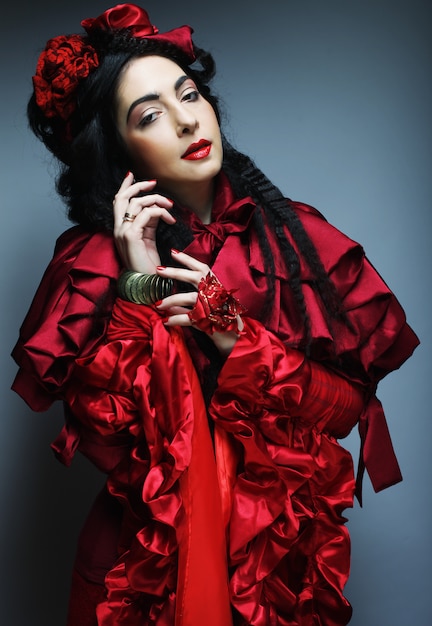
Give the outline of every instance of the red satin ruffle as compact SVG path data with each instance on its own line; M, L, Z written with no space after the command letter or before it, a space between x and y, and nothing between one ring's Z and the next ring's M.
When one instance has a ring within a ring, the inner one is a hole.
M318 365L305 362L302 353L284 348L282 343L252 320L247 319L245 330L222 370L210 408L215 424L235 439L238 458L237 477L232 491L229 530L229 563L232 569L230 584L232 604L243 617L239 624L291 626L299 624L339 625L348 623L352 609L342 593L349 574L349 538L342 512L352 504L355 483L351 456L334 439L343 430L346 434L357 421L364 405L364 393ZM254 355L252 368L250 360L251 348Z
M62 235L58 240L53 258L44 275L20 330L20 337L11 355L21 365L12 388L23 397L34 411L44 411L57 399L62 399L63 387L69 383L76 356L92 351L105 332L108 321L108 313L113 304L112 291L121 268L112 237L103 233L90 234L77 227L73 227ZM94 316L96 311L102 312L105 308L107 312L106 317L100 316L100 328L94 328Z
M227 570L235 624L250 624L255 626L307 624L312 615L316 624L345 625L352 611L342 592L349 573L349 539L341 512L352 504L354 480L351 456L335 441L335 435L349 430L358 419L364 401L363 392L317 365L325 383L300 352L288 350L259 324L247 318L246 328L222 370L209 413L215 422L215 447L219 487L210 465L210 484L205 477L205 460L213 457L197 381L179 333L168 333L156 311L120 301L114 309L107 343L95 355L78 360L77 383L66 398L72 412L87 427L109 436L127 430L135 437L131 455L109 474L109 491L125 505L121 556L106 577L107 601L98 607L99 625L110 626L125 620L166 626L180 620L178 593L185 599L181 616L198 611L199 616L184 624L205 623L211 621L210 616L227 607ZM184 553L186 521L199 510L207 521L196 526L210 530ZM198 448L193 446L193 433L199 423L206 433ZM224 527L228 544L228 564L225 555ZM214 624L229 624L228 614ZM209 589L216 593L216 600L207 598ZM254 352L254 368L250 367L251 347ZM214 507L222 494L222 509ZM309 389L314 393L310 401L304 391ZM184 484L193 476L195 482Z
M77 360L76 384L69 387L66 400L75 419L100 434L114 436L128 431L134 437L131 452L110 472L108 489L125 507L119 558L106 576L107 600L97 607L99 626L113 626L119 623L144 623L166 626L191 626L231 624L231 614L228 589L225 536L215 462L206 413L199 384L180 331L167 331L160 316L149 308L119 301L114 308L106 343L92 356ZM206 563L206 576L201 575L203 559Z
M348 621L351 610L342 592L349 570L349 541L342 512L352 504L354 481L351 456L337 442L359 421L363 458L376 491L401 479L381 405L374 395L378 381L408 358L419 341L407 323L401 306L366 258L361 247L332 227L310 206L292 203L339 292L352 326L351 330L334 321L333 340L309 268L302 263L301 280L311 321L313 365L293 349L302 341L303 323L295 308L277 242L268 230L276 271L276 290L268 331L252 319L258 317L268 297L265 266L251 221L257 209L249 197L236 201L226 180L222 176L210 226L190 221L196 238L187 251L209 264L227 289L238 289L236 295L249 311L246 329L223 368L210 409L214 425L215 468L208 465L209 476L217 475L222 505L217 529L225 528L230 579L229 585L235 625L274 626L340 626ZM77 448L109 475L109 490L124 507L125 514L119 546L119 558L106 577L108 600L98 608L100 624L111 626L121 621L171 626L176 618L176 593L183 594L182 582L186 567L178 568L179 546L188 516L187 497L196 490L183 482L192 467L195 415L202 415L202 404L196 379L178 333L168 333L155 310L119 302L115 307L108 335L107 328L120 267L111 235L101 233L89 234L75 227L62 236L23 325L13 355L20 367L13 388L36 410L45 410L55 399L66 400L66 425L53 447L61 460L69 464ZM222 539L210 561L221 563ZM216 567L215 581L225 581ZM236 261L235 277L232 272L232 258ZM216 606L227 607L219 598Z
M420 342L407 323L402 307L379 275L366 258L362 247L326 222L319 212L305 204L290 202L316 247L340 295L352 326L352 330L337 322L333 322L333 341L308 267L302 261L301 270L302 285L311 321L312 357L325 364L331 364L351 380L361 382L369 389L371 401L365 408L360 421L362 448L360 479L364 466L368 470L374 489L379 491L401 480L401 473L392 446L382 407L374 396L376 383L389 372L400 367ZM94 329L94 315L105 299L108 313L120 267L111 235L100 233L90 234L75 226L59 239L55 253L22 326L19 339L12 354L20 367L12 387L35 410L46 410L55 399L62 399L77 356L90 353L103 336L104 326ZM188 219L196 237L186 251L209 264L226 288L235 288L239 301L246 307L251 318L259 317L268 296L265 265L255 230L249 227L256 207L251 198L235 199L226 177L222 173L214 205L212 223L207 226L186 210L184 219ZM303 324L286 283L288 277L275 236L268 230L276 271L276 288L269 327L278 337L294 347L302 341ZM53 446L57 456L68 465L80 443L79 427L69 421ZM236 260L235 285L232 271L232 259Z

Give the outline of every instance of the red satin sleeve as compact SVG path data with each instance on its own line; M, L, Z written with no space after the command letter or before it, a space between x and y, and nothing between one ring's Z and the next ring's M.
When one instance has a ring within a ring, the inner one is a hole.
M366 256L363 247L330 224L325 219L316 209L302 203L294 203L304 227L314 244L324 266L336 288L351 328L344 323L334 323L333 332L334 340L333 351L339 357L344 375L354 380L374 385L390 372L400 367L410 356L419 343L419 339L408 324L404 310L399 302L379 273ZM313 328L312 332L322 350L330 338L329 329L317 297L316 291L312 288L314 278L302 259L303 286L305 293L306 303L311 315ZM325 360L332 355L316 352L319 360Z
M352 505L355 483L351 455L339 445L335 438L347 434L358 420L366 402L363 389L320 365L307 360L301 352L288 348L253 319L245 319L245 329L221 371L210 408L216 434L221 431L236 443L231 449L236 458L236 476L225 482L225 510L229 500L229 553L232 570L231 585L232 602L247 622L264 626L278 619L298 619L300 624L306 614L317 622L332 625L347 623L351 609L342 592L349 573L349 536L343 524L342 511Z
M108 298L114 289L120 266L112 237L106 233L89 233L78 227L72 227L58 239L53 257L45 272L20 330L20 335L11 355L20 366L12 387L35 411L44 411L56 400L64 398L64 391L73 370L76 357L92 350L104 334L109 316L104 311L108 311L113 302Z
M245 319L245 328L224 367L218 380L218 387L212 403L212 408L227 419L232 412L237 419L239 411L249 419L255 415L261 419L263 411L271 410L289 420L297 418L336 438L346 437L358 421L367 401L367 394L364 388L358 384L353 383L321 364L307 359L302 352L287 347L274 335L266 331L260 323L250 319ZM251 367L251 358L253 354L253 367Z

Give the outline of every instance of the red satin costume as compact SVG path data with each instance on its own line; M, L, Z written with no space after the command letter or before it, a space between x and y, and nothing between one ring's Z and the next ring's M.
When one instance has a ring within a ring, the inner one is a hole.
M72 228L59 238L55 252L24 323L13 355L20 367L13 387L36 412L46 410L55 399L65 402L65 426L52 448L67 466L78 449L107 474L107 488L98 497L81 534L73 579L68 626L342 626L349 622L352 608L342 593L349 574L350 548L343 510L352 506L356 485L351 455L338 442L358 423L362 442L361 476L364 465L377 492L401 480L382 408L374 393L379 379L405 362L419 343L398 302L366 257L361 246L333 228L314 208L296 202L295 207L342 299L351 327L334 321L331 334L309 268L302 262L302 285L311 322L311 359L298 349L303 329L287 280L287 272L273 234L269 232L276 270L276 291L270 318L265 328L257 319L268 297L264 263L252 219L256 206L250 198L236 199L222 174L210 225L185 211L195 239L184 251L210 265L218 278L247 309L244 332L219 372L216 389L206 407L201 379L209 361L186 330L166 328L157 309L105 297L114 290L121 267L111 235ZM108 308L108 316L96 314Z

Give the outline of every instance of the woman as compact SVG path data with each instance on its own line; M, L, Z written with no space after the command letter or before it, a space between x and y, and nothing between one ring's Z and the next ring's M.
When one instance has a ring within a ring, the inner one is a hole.
M80 536L73 576L68 626L131 624L183 625L338 626L349 623L352 609L342 593L349 573L349 540L342 511L352 505L356 485L351 455L338 443L358 422L363 446L356 491L359 498L364 465L377 491L401 480L381 406L375 394L379 380L409 357L418 343L397 300L365 257L362 248L327 223L314 208L285 199L249 158L235 150L221 134L217 100L208 87L215 70L212 56L193 45L190 26L159 34L142 8L126 3L82 22L84 33L50 39L39 59L28 109L31 128L62 164L56 187L68 204L70 220L77 224L61 236L24 324L13 354L20 368L13 386L34 410L44 410L56 399L65 405L65 426L52 446L61 461L69 465L77 449L108 474L106 488L97 498Z

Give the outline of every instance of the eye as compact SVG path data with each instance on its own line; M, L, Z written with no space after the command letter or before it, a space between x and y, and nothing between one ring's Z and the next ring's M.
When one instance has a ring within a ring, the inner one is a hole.
M139 120L138 125L141 127L146 126L152 123L158 118L161 113L160 111L149 111L151 112L146 112L146 114Z
M200 96L200 94L197 89L193 88L191 88L182 94L181 99L183 101L190 102L194 102L198 100Z

